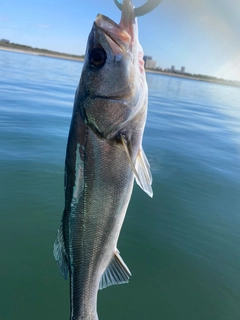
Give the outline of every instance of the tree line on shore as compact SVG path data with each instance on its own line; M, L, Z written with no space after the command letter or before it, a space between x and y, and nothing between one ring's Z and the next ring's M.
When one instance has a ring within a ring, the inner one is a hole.
M36 48L31 47L31 46L19 44L13 43L7 43L0 41L0 45L6 47L6 48L10 48L17 49L25 51L42 53L55 55L68 57L80 59L84 59L84 55L78 55L63 53L50 50L46 49Z

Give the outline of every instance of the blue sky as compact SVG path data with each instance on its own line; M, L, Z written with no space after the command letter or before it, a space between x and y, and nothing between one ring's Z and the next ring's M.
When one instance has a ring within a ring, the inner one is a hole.
M167 68L173 65L178 69L185 65L187 72L211 75L234 80L240 80L240 0L164 0L157 9L145 16L138 19L140 44L142 44L145 54L151 55L160 67ZM101 13L108 16L116 22L120 21L120 12L112 0L23 0L14 0L8 1L0 0L0 38L6 38L12 42L74 54L84 54L88 35L91 29L92 24L97 14ZM132 2L137 7L146 1L136 0Z

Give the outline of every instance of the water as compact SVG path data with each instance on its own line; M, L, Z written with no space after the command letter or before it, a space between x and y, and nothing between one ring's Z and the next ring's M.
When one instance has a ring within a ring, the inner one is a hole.
M154 195L152 200L135 186L118 245L121 255L133 274L128 285L114 286L99 292L98 309L100 320L120 320L125 319L150 320L238 320L240 316L240 160L240 89L216 84L158 75L148 73L147 77L149 88L149 113L144 139L144 149L151 165ZM63 177L65 150L75 90L79 80L82 64L77 62L0 51L0 254L0 320L15 320L69 319L69 300L68 283L61 278L52 255L52 249L63 208Z

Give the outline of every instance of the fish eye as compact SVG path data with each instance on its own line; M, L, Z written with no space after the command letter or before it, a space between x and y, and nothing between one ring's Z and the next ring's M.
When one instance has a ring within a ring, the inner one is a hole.
M89 61L90 65L96 68L101 68L105 64L107 56L105 50L102 48L93 48L89 54Z

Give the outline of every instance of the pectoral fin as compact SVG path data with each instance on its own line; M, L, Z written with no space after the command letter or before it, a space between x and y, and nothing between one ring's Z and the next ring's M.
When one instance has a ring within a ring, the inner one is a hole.
M150 170L150 166L146 156L143 150L144 149L139 149L136 161L136 165L135 167L133 163L128 149L127 142L124 137L125 136L121 135L121 139L128 158L131 166L134 173L137 184L151 197L153 196L153 193L151 185L152 183L152 176Z
M136 171L138 172L138 176L135 176L137 184L151 197L153 196L153 191L151 186L152 184L152 177L150 169L150 166L146 156L143 150L144 149L140 149L137 156L136 165Z
M116 251L109 265L103 274L100 281L99 285L99 289L103 289L109 286L114 285L126 283L128 283L131 273L119 254L119 251Z
M59 230L58 228L57 236L56 241L55 239L53 254L58 266L60 272L66 281L67 278L68 272L68 263L67 258L64 241L63 234L63 230L62 221Z

